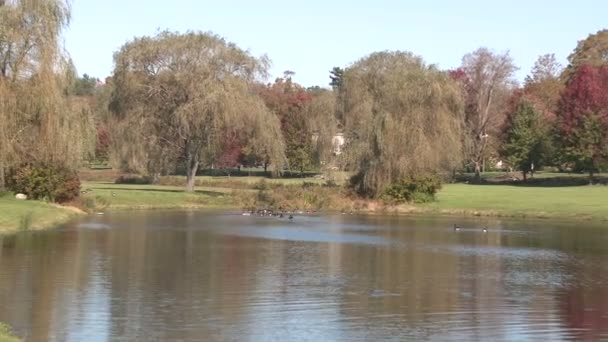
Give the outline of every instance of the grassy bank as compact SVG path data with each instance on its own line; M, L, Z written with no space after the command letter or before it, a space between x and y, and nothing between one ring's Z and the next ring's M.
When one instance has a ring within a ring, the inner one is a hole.
M258 177L211 177L205 176L197 178L197 192L192 194L183 192L185 180L182 176L162 178L161 183L170 185L122 185L99 182L86 182L83 187L94 190L85 196L93 199L107 209L149 208L255 207L259 206L340 211L344 210L406 213L410 212L453 215L552 218L599 220L608 220L608 186L597 185L593 186L585 185L555 186L552 182L527 185L516 183L503 184L490 182L482 185L468 184L446 184L437 195L437 203L413 205L387 206L379 202L357 199L338 188L324 187L325 181L313 178L297 179L265 179ZM562 179L570 176L562 174L540 174L538 178L551 179ZM571 175L573 180L580 179L581 175ZM561 185L575 184L567 180Z
M84 182L82 188L87 192L83 197L83 202L90 208L96 210L144 209L191 209L216 207L220 208L225 207L234 207L235 205L231 195L232 189L226 188L208 188L198 187L194 193L186 193L183 186L143 185L136 185L116 184L104 182Z
M284 206L295 202L301 209L309 204L313 208L347 211L406 213L420 213L465 216L485 216L531 218L545 218L581 220L608 221L608 186L593 185L552 187L509 185L446 184L437 195L437 202L422 204L410 204L391 206L378 201L368 201L356 198L336 188L314 187L279 188L266 191L262 202Z
M11 195L0 196L0 233L13 233L18 231L43 229L56 226L66 222L83 213L75 209L62 207L38 201L23 201L17 200Z
M438 194L436 202L424 205L419 205L409 209L415 211L423 211L447 214L520 217L576 219L608 220L608 186L602 186L535 187L530 186L449 184L445 186Z
M487 183L482 185L468 184L446 184L437 195L437 202L427 204L388 206L380 202L363 200L352 196L341 188L323 186L326 182L317 178L264 180L259 177L212 177L204 176L197 179L197 185L195 193L185 193L184 188L185 179L174 177L163 179L161 183L174 185L131 185L97 181L83 182L82 190L87 191L79 203L90 211L137 209L160 209L243 208L266 207L307 210L442 214L443 215L521 217L608 221L608 185L557 186ZM0 198L0 233L8 233L28 229L40 229L54 226L66 222L79 214L72 210L35 201L18 201L8 195Z

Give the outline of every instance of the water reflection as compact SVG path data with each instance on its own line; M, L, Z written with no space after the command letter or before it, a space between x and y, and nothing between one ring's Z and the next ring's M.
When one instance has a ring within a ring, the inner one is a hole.
M160 212L156 213L127 213L98 217L52 232L28 233L0 239L0 320L10 323L19 334L31 341L178 340L417 340L422 339L445 340L596 340L608 337L608 247L603 229L516 222L484 222L492 227L487 235L474 228L455 233L446 219L353 216L297 217L295 222L204 212ZM463 227L478 227L480 222L462 222Z

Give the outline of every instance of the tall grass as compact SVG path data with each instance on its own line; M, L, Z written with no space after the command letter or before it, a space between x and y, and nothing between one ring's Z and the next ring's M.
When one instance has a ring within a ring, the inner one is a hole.
M326 186L313 183L304 183L300 185L269 185L265 183L258 183L256 186L257 191L234 191L233 196L238 204L245 209L252 209L266 208L274 210L299 211L316 211L320 210L333 211L352 211L364 208L363 202L345 188Z

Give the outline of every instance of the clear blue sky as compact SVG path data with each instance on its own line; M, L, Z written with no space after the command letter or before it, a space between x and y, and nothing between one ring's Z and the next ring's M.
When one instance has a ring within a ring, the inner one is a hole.
M435 63L444 69L458 66L464 54L484 45L498 51L509 50L520 69L517 76L521 80L529 71L537 56L546 53L555 53L562 64L581 38L608 26L608 1L594 0L511 0L507 1L469 0L456 1L444 0L391 1L387 0L312 0L300 1L278 0L217 0L212 2L203 0L73 0L73 21L65 36L67 48L74 60L79 72L102 78L110 75L113 65L112 55L123 44L134 36L151 35L159 29L213 31L257 55L267 54L273 62L271 73L273 77L281 75L284 70L296 71L295 80L306 86L318 85L327 86L329 70L334 66L345 66L374 51L387 50L407 50L422 56L429 63Z

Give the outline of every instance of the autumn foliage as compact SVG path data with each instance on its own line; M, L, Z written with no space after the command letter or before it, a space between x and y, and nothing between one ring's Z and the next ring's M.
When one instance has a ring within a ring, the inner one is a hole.
M583 118L590 115L596 115L602 118L603 121L608 121L608 66L596 67L589 65L582 65L578 70L567 86L563 93L560 106L561 108L562 126L564 133L568 133L575 129Z
M259 93L268 108L278 116L281 124L281 131L285 140L286 148L286 156L291 170L296 170L302 172L311 167L313 163L312 134L305 110L306 105L310 103L313 98L311 94L298 84L293 82L291 78L292 73L286 72L283 78L279 78L273 83L259 88Z
M96 130L97 134L97 137L95 151L95 157L99 160L107 160L109 151L110 144L110 140L108 132L106 128L102 126L98 126Z
M607 150L608 144L608 66L595 67L590 65L582 65L569 81L562 95L559 113L559 132L565 148L564 154L580 168L584 169L592 175L606 160L608 156Z
M218 157L216 158L217 162L217 167L221 169L226 169L236 167L240 164L242 152L244 145L244 134L236 130L227 130L224 136Z

